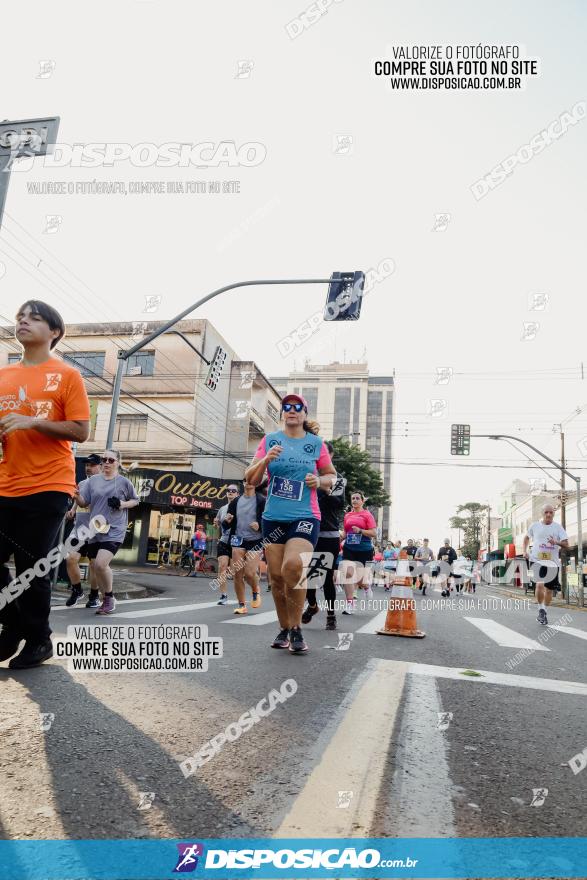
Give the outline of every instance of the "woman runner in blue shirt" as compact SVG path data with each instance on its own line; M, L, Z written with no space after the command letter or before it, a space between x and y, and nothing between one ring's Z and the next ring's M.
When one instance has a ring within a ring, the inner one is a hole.
M266 507L263 516L263 535L274 600L281 629L272 644L274 648L289 649L291 653L303 653L308 650L300 626L306 595L305 572L318 538L320 522L320 512L317 496L317 488L331 488L337 476L324 440L316 436L318 427L307 419L307 404L304 398L294 394L287 394L282 401L283 429L266 435L260 443L253 461L245 473L245 480L254 485L260 485L267 471L269 482Z

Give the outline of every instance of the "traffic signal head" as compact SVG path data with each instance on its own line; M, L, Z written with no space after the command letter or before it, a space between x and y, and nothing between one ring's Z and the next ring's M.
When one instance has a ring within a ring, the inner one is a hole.
M324 310L324 321L337 321L358 320L360 315L365 279L364 273L360 271L354 272L334 272L331 277L326 304Z

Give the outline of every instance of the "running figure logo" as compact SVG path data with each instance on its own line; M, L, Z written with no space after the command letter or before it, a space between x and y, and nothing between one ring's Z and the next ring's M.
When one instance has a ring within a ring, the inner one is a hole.
M45 732L50 729L55 718L54 713L39 713L40 729Z
M341 632L337 634L338 636L338 644L335 648L335 650L340 651L345 651L349 650L355 634L348 632Z
M150 809L151 806L154 801L155 797L155 792L139 792L140 800L137 809L143 811Z
M203 844L194 843L185 843L181 844L177 844L179 855L177 863L172 873L191 873L196 869L198 862L198 858L203 855Z
M453 718L453 712L438 712L438 719L436 729L442 731L447 730Z
M46 379L46 383L43 391L54 391L58 390L60 384L62 379L62 373L45 373Z
M538 788L533 790L533 797L530 806L538 807L543 805L548 795L548 788Z

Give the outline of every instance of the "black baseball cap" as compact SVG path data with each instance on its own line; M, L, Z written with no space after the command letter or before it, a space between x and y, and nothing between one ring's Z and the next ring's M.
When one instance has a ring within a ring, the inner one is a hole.
M95 465L97 464L101 464L101 456L95 453L91 453L93 454L88 455L86 459L86 464L91 464Z

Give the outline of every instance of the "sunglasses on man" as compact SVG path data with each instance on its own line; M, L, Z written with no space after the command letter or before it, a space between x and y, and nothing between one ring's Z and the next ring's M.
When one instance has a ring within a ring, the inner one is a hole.
M282 410L287 413L293 411L299 413L304 409L304 405L300 402L292 403L288 402L282 404Z

